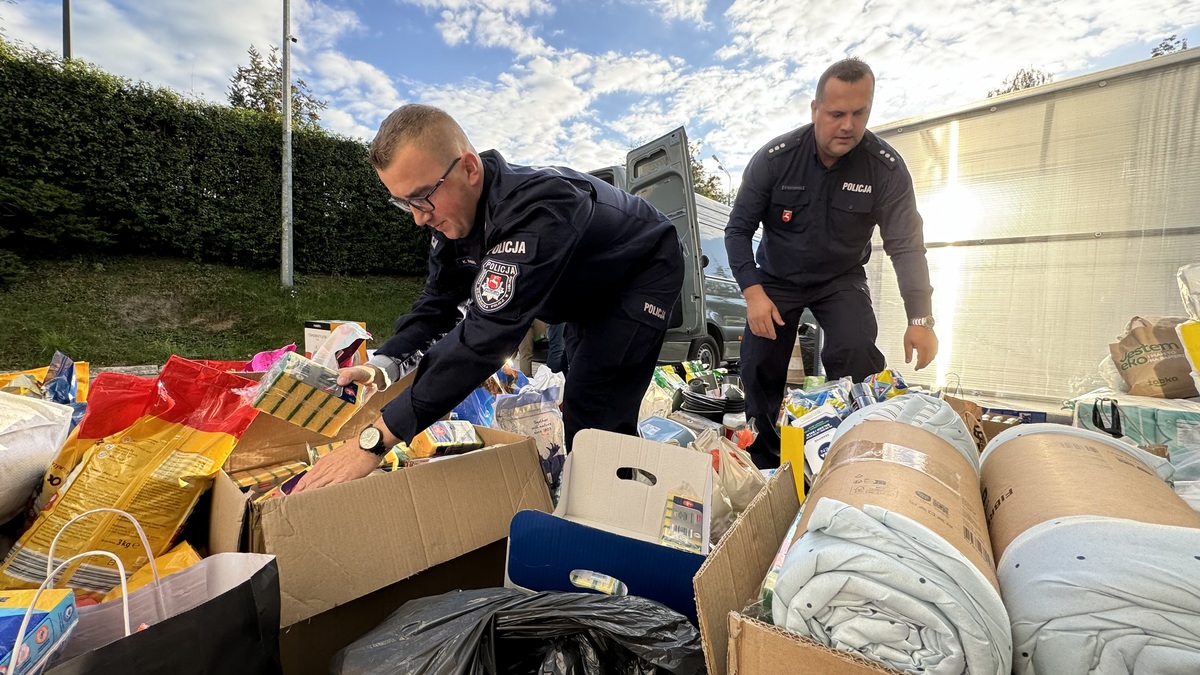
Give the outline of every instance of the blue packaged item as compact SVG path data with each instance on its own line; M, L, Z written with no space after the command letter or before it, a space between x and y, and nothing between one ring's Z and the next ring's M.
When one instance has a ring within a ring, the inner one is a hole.
M41 672L59 646L67 640L77 621L74 593L68 589L46 589L38 596L36 590L18 590L0 591L0 673L7 675L30 675ZM36 595L37 599L31 617L18 649L18 656L14 659L13 650L23 620Z

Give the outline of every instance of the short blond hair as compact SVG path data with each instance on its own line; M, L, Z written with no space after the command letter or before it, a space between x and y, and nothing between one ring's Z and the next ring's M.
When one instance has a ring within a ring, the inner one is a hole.
M390 165L400 147L418 142L424 149L435 152L444 148L448 153L459 153L473 149L463 130L449 114L436 107L420 104L406 104L392 112L381 124L377 133L370 146L369 160L376 169L383 170Z

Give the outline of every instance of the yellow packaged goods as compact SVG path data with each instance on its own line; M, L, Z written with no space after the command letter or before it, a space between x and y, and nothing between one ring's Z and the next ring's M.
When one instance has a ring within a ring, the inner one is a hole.
M307 469L308 465L303 462L290 462L282 464L231 473L230 478L240 490L253 494L259 494L275 487L289 478Z
M438 454L455 454L483 448L483 442L469 421L459 420L438 421L415 437L410 447L411 451L408 455L412 458L426 458Z
M160 579L188 568L200 562L201 558L191 545L184 541L179 544L162 556L156 556L155 561ZM149 565L145 565L127 579L127 589L131 593L153 581L153 571ZM122 597L122 587L118 584L104 596L101 602L108 602Z
M126 430L140 417L147 406L156 387L156 379L112 372L102 372L92 381L88 409L79 424L71 433L52 462L35 497L33 512L29 516L30 522L49 505L60 487L78 464L88 449L105 437ZM84 388L81 382L80 391Z
M61 487L53 500L14 546L0 568L0 588L34 588L44 580L50 544L72 516L95 508L108 507L130 512L144 527L155 557L168 550L179 529L257 413L242 396L254 386L252 381L173 356L160 373L149 401L140 417L128 428L94 444ZM131 523L105 512L91 517L85 527L71 528L60 540L55 551L59 560L90 550L107 550L119 556L128 570L137 570L148 561ZM114 562L76 562L64 571L58 582L97 600L120 582Z
M408 446L403 443L399 443L391 448L388 452L384 454L379 467L389 472L397 470L406 464L409 456ZM315 465L317 461L342 444L343 443L331 443L318 446L309 446L308 451L309 465Z
M284 355L261 380L260 388L254 400L254 407L273 416L327 436L334 436L358 410L362 402L356 383L344 386L337 385L337 372L293 352Z

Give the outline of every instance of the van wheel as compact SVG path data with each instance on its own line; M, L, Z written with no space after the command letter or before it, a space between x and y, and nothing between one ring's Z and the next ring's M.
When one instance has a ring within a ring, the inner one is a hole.
M720 359L719 347L711 336L704 336L693 341L689 353L688 361L700 361L706 369L714 369L718 366Z

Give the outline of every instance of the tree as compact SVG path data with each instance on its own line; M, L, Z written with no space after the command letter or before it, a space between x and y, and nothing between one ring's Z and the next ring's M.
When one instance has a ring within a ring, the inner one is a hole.
M1020 69L1013 75L1005 79L1000 88L992 90L987 94L988 98L1046 84L1052 81L1052 75L1042 70L1030 67Z
M271 46L265 62L262 54L252 45L248 51L250 66L239 66L231 81L227 100L234 108L243 108L281 115L282 100L281 96L283 75L279 48ZM303 79L295 79L291 86L293 123L298 127L316 127L320 118L319 112L327 108L327 101L316 99Z
M1151 54L1152 58L1188 49L1187 38L1177 38L1177 35L1173 34L1165 39L1157 46L1152 49Z
M722 176L709 174L698 158L700 143L689 143L690 160L694 191L709 198L725 204L730 196L730 191L723 188L725 180Z

